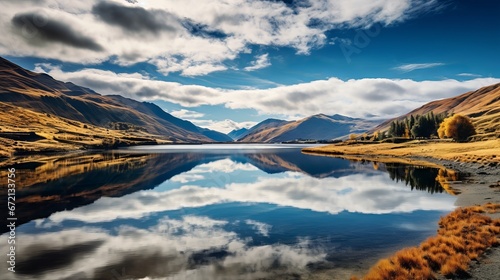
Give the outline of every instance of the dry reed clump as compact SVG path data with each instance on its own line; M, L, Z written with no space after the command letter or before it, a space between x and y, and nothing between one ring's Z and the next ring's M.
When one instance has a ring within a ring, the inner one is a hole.
M407 248L400 251L389 259L384 259L378 262L363 279L367 280L390 279L404 280L409 279L433 279L432 271L428 263L422 254L421 249L414 247L412 248Z
M493 213L500 212L500 204L489 203L482 206L475 206L457 209L446 216L441 218L439 222L439 228L437 236L431 237L426 240L418 247L407 248L400 251L389 258L380 260L362 279L367 280L391 279L395 280L412 279L436 279L434 273L440 273L448 277L456 275L466 275L470 260L477 260L489 247L499 245L500 229L500 219L494 220L482 213ZM357 280L356 276L350 279Z
M495 213L500 212L500 204L487 203L484 207L487 212L491 214ZM500 182L498 184L500 187Z

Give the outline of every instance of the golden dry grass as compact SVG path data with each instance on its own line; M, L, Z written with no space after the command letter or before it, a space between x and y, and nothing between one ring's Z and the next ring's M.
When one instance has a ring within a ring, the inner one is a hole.
M3 112L0 115L0 132L33 132L46 139L35 141L18 141L0 137L0 157L10 157L15 153L26 152L61 151L72 151L81 149L85 146L93 146L97 147L107 141L111 141L115 139L140 138L156 140L165 143L170 142L153 135L140 131L136 131L132 132L128 131L107 129L102 127L63 118L52 115L40 113L27 109L0 102L0 110Z
M478 259L488 248L499 244L500 230L500 219L494 220L482 213L486 212L493 213L500 212L500 204L489 203L484 205L460 208L440 219L437 236L431 237L426 240L418 247L407 248L397 252L390 258L380 260L362 279L368 280L431 279L436 279L436 272L448 277L466 274L470 261ZM358 279L356 276L350 279Z
M312 148L307 148L302 151L309 153L329 154L343 157L348 156L368 156L387 157L392 158L397 157L401 158L408 157L427 157L456 161L476 163L500 163L500 139L498 140L492 140L476 142L463 143L459 143L447 141L413 141L399 144L391 143L355 144L349 144L344 143Z

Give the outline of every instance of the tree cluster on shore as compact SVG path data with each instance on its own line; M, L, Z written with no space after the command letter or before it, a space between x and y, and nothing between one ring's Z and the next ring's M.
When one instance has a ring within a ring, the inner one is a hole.
M476 134L475 128L469 117L457 114L449 116L448 113L435 114L431 111L430 113L423 115L412 115L401 120L395 120L391 122L388 131L376 131L373 135L369 135L366 133L361 135L351 134L349 137L350 140L381 141L387 138L396 139L416 139L449 138L460 142L467 141L469 137Z
M448 116L446 113L442 114L435 114L432 112L424 115L412 115L400 121L396 120L391 122L388 134L392 137L419 138L430 138L438 136L438 129L440 125Z

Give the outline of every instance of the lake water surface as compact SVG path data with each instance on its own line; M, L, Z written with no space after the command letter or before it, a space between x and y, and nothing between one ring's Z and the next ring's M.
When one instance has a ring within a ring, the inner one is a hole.
M364 272L379 259L407 246L416 245L436 232L439 217L452 210L455 198L444 191L436 180L438 169L368 162L353 162L337 158L306 155L300 152L301 145L191 145L161 147L157 146L142 147L101 154L90 154L53 158L44 163L35 163L18 167L17 213L18 217L16 262L16 273L10 273L4 268L0 273L0 279L318 279L348 279L351 274ZM6 252L6 232L4 228L0 248Z

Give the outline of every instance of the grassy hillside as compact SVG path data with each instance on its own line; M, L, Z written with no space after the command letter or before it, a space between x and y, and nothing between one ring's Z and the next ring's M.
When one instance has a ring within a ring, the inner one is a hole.
M494 136L500 132L500 83L481 88L475 91L465 93L458 96L430 102L402 116L387 121L372 129L371 132L379 130L383 131L388 129L391 122L395 120L402 120L411 115L423 115L431 112L438 114L446 112L451 113L467 115L472 119L478 133L487 136Z
M173 116L168 114L155 105L141 102L119 96L102 96L88 89L79 87L73 84L58 81L45 74L34 73L0 58L0 102L6 103L41 113L46 113L60 117L107 128L114 128L116 123L123 123L122 128L133 126L139 127L150 134L168 137L182 141L213 141L195 131L180 127L172 123Z
M198 127L190 122L179 119L165 112L155 104L137 101L117 95L109 96L103 96L90 89L55 80L49 75L31 72L0 57L0 121L0 156L8 156L14 153L18 153L65 150L72 150L93 147L114 146L117 142L121 145L129 145L141 143L198 142L231 141L232 139L222 133ZM13 134L17 132L34 132L41 137L37 140L20 137Z
M77 150L88 148L98 148L109 147L119 142L123 145L128 145L152 143L169 143L171 141L163 137L157 137L139 129L119 130L108 129L101 127L52 115L47 113L43 114L31 110L0 102L0 141L0 156L4 157L8 157L14 154L18 154L36 152L51 152ZM31 139L28 137L18 137L11 132L33 132L40 137L37 139Z

